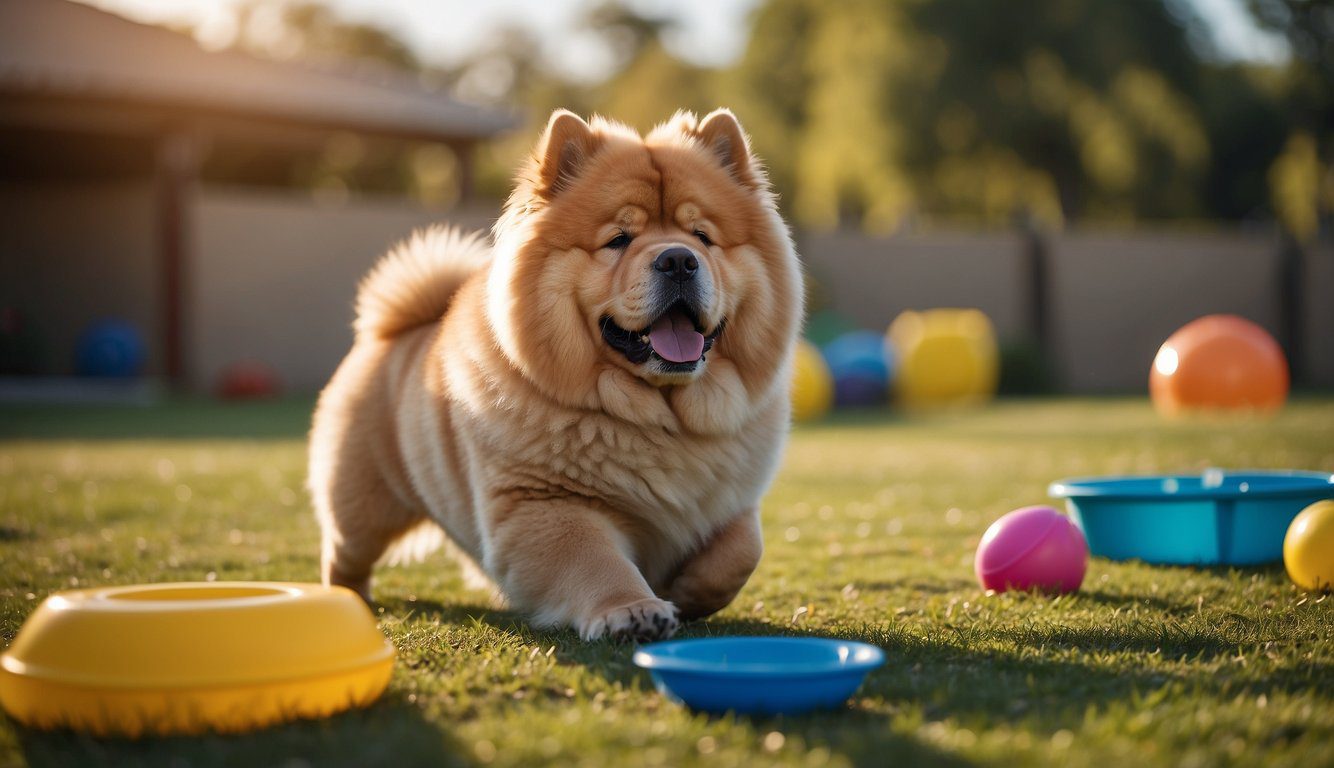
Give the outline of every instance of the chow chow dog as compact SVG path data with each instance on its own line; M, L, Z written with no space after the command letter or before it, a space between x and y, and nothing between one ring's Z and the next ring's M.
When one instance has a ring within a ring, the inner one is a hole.
M323 534L323 582L350 587L369 600L371 571L390 548L421 524L440 526L457 552L491 579L503 599L537 627L571 626L586 640L607 636L643 640L672 636L680 620L706 616L725 607L745 584L762 554L759 501L775 472L788 429L790 370L803 307L800 265L765 175L733 113L719 109L701 120L682 112L642 137L628 127L563 111L554 113L489 239L440 227L422 232L384 257L359 286L353 347L319 398L310 439L309 487Z

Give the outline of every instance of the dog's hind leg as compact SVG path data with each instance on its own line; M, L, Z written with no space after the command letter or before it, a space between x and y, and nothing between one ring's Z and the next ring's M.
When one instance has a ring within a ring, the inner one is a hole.
M370 603L371 597L371 577L374 567L391 546L419 524L426 520L425 516L404 508L386 489L380 492L365 492L354 495L333 493L324 505L316 501L316 512L322 528L321 579L324 584L342 586L354 590Z
M357 592L369 602L371 574L375 565L393 545L426 519L425 513L406 504L380 473L367 445L331 429L317 418L311 448L309 487L316 516L322 528L321 575L323 583L347 587Z

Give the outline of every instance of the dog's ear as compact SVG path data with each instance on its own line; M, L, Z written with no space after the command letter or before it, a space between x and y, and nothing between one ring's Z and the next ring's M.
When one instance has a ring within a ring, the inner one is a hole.
M539 192L548 199L553 198L569 186L577 176L581 168L593 155L597 148L597 139L589 125L575 113L559 108L552 115L537 148Z
M695 132L696 136L717 158L723 167L729 171L738 181L750 185L755 185L758 179L756 163L750 151L747 139L741 125L731 111L721 107L703 118Z
M698 125L698 119L693 112L686 110L678 110L672 117L655 129L655 133L661 132L672 133L683 136L689 137L697 135Z

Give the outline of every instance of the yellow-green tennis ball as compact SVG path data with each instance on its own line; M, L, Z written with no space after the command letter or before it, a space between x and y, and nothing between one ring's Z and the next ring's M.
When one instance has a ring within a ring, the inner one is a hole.
M1314 591L1329 590L1334 583L1334 500L1324 500L1308 506L1293 519L1286 534L1284 542L1284 562L1290 578L1303 589Z

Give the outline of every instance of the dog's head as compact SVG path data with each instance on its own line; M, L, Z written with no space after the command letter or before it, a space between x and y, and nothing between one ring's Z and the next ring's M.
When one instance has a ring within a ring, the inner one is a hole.
M651 387L690 385L705 376L711 361L729 359L752 395L768 390L785 369L801 315L799 266L765 178L734 115L721 109L701 120L681 113L643 138L626 127L596 119L590 124L566 110L554 113L497 226L497 257L488 286L488 313L503 350L527 377L555 397L571 404L596 405L598 374L609 366L621 368Z

